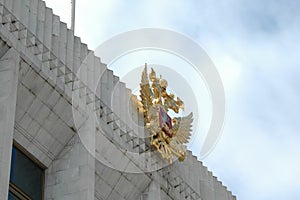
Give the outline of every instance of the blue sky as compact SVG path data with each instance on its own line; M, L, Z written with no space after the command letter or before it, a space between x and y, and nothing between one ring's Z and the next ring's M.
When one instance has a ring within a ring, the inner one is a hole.
M139 28L163 28L173 30L186 35L196 41L207 53L216 65L224 84L226 99L226 118L222 135L217 145L210 155L202 160L215 175L241 200L267 200L300 199L300 119L299 115L300 107L300 19L300 1L238 0L219 1L215 0L183 1L145 1L93 0L89 1L77 0L75 33L93 49L113 35ZM46 0L47 6L54 8L54 12L61 16L62 20L69 23L70 19L70 1L62 1ZM197 149L192 153L199 153Z

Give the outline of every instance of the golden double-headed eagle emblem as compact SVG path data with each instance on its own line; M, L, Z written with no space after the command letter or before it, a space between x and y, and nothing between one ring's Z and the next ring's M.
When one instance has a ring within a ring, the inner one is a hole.
M173 110L174 112L178 114L179 110L184 108L184 103L178 96L176 100L174 94L168 93L167 88L168 84L166 80L164 79L156 77L156 72L152 68L148 79L147 67L147 63L142 73L140 87L140 92L141 102L143 107L145 127L150 132L150 144L161 154L162 158L167 159L171 164L175 155L179 161L184 161L186 153L184 144L188 143L191 135L191 130L193 118L193 112L184 117L177 117L171 118L168 114L169 109Z

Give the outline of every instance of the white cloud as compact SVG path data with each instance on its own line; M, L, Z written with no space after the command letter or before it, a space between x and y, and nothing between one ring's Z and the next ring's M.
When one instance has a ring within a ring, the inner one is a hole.
M59 16L61 21L67 23L68 28L70 28L71 24L71 0L59 0L61 1L53 0L45 0L46 4L46 6L52 8L54 13L55 14Z

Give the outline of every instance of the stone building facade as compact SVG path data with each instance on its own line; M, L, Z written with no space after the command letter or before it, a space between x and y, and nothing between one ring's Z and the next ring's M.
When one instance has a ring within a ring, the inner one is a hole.
M149 146L146 139L137 135L144 134L144 130L137 126L143 124L143 116L139 109L138 100L101 60L69 29L65 23L61 22L59 16L53 14L52 9L45 6L45 2L41 0L0 0L0 186L0 199L44 199L48 200L67 199L147 199L232 200L236 198L209 170L188 151L185 162L181 163L176 162L171 165L165 164L155 152L149 151ZM38 180L42 179L42 184L37 181L26 183L34 176ZM42 196L34 197L29 193L37 194L36 190L40 190ZM37 171L42 172L40 179ZM18 176L21 176L19 185ZM27 170L30 165L32 170Z

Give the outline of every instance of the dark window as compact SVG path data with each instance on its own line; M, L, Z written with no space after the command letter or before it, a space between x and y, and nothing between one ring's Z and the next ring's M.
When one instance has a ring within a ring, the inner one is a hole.
M43 198L43 190L44 174L44 170L38 165L17 148L13 147L12 154L11 166L9 200L19 199L23 199L42 200Z

